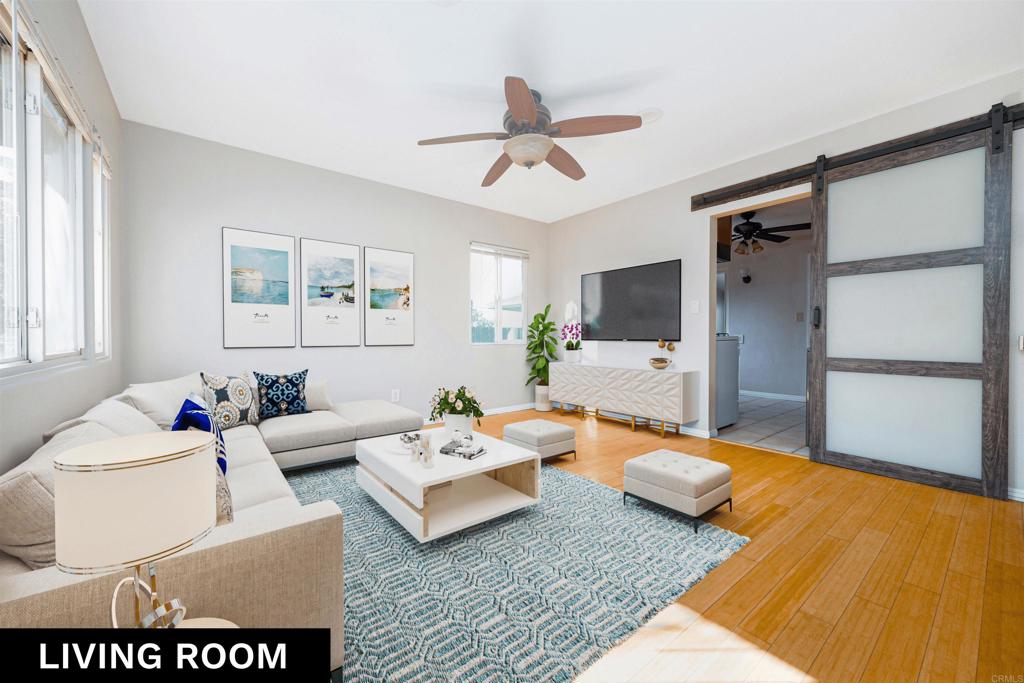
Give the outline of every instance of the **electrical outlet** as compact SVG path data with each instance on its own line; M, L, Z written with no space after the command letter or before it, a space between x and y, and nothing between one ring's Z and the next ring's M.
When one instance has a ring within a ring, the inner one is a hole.
M400 390L396 388L391 390L391 402L396 403L400 402Z
M741 345L745 343L745 335L741 334L739 335L738 336L738 343Z
M805 314L801 311L796 313L796 322L804 322L805 318Z

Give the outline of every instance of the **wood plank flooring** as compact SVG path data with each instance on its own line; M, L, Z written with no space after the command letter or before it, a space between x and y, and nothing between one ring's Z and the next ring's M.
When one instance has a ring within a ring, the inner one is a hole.
M559 458L548 463L615 488L621 488L623 461L658 448L671 448L729 464L733 471L734 510L718 510L705 520L749 537L751 542L578 678L581 683L671 681L892 681L1004 683L1024 681L1024 503L991 500L814 463L802 458L719 441L674 435L661 439L654 431L631 432L628 425L551 412L522 411L486 417L479 431L500 437L503 424L539 417L571 424L577 431L578 460Z

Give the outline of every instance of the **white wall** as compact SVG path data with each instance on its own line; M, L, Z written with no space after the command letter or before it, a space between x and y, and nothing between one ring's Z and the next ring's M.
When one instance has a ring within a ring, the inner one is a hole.
M125 121L124 267L126 332L125 382L151 381L197 370L234 374L245 370L288 371L310 368L310 377L326 377L334 400L373 398L389 400L392 388L401 390L401 404L426 414L429 397L438 386L466 384L475 389L488 409L532 402L532 389L527 387L523 345L474 346L469 343L469 243L474 240L529 250L528 307L532 313L546 305L546 226L527 220ZM410 347L295 348L291 349L222 349L221 227L224 226L415 252L416 344Z
M120 274L118 266L121 233L118 208L123 174L121 163L121 119L77 4L74 0L29 0L27 4L38 22L37 29L43 33L72 81L77 95L110 151L112 174L110 204L112 248L112 359L58 370L42 370L0 382L0 471L4 471L20 462L41 444L40 434L60 422L80 414L105 396L112 394L121 386L123 337L120 313Z
M728 333L741 336L739 385L741 390L799 397L804 397L806 384L807 313L808 303L808 259L811 243L810 239L792 239L784 244L766 244L763 252L755 255L740 256L735 254L729 262L717 264L717 272L726 274ZM748 285L742 282L740 271L746 269L753 280Z
M810 191L809 184L691 213L690 196L811 161L819 154L833 155L985 112L995 102L1014 104L1024 100L1024 71L1018 71L948 94L764 154L553 224L550 239L549 261L556 265L549 278L550 295L556 311L569 299L579 297L579 277L583 273L678 257L683 259L683 338L676 353L677 367L701 370L700 418L693 426L702 431L708 430L711 388L707 380L713 352L710 338L714 328L714 265L711 222L714 215L735 213L756 204ZM584 345L586 357L612 361L641 362L654 354L655 345L629 342L599 342ZM1014 437L1014 482L1024 487L1024 444L1019 434ZM1017 284L1013 306L1019 310L1023 288ZM1020 223L1020 201L1015 201L1016 223ZM1015 414L1018 432L1023 428L1017 407ZM1023 180L1020 173L1015 179L1015 190ZM1024 254L1014 260L1018 265Z

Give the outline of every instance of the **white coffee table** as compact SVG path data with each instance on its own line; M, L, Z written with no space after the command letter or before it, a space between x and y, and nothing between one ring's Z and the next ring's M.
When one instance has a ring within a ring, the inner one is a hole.
M430 541L536 503L540 498L539 470L540 462L538 453L482 434L474 434L474 441L485 446L488 453L473 460L439 454L439 449L446 441L443 429L425 430L430 433L434 452L433 467L427 468L411 460L409 451L396 435L360 440L356 446L357 467L356 478L360 486L421 543Z

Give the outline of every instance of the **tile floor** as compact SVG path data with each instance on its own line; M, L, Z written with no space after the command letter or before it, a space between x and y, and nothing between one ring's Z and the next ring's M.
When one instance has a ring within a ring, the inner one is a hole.
M722 440L801 455L809 455L805 436L806 424L806 404L800 401L764 398L740 395L739 400L739 420L734 424L719 430L718 438Z

